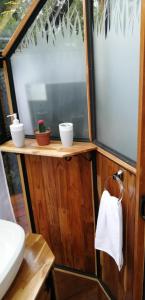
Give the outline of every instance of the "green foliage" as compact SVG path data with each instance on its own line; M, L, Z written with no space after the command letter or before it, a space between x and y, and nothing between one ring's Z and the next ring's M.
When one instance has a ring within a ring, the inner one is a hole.
M14 32L19 23L23 17L25 13L27 8L29 5L31 1L27 0L15 0L11 1L7 0L0 0L0 48L3 49Z
M33 0L11 0L13 1L7 0L0 0L0 49L3 49L14 32L21 20L25 14L27 8ZM82 5L82 1L80 0L74 0L69 9L69 12L71 16L72 14L71 23L73 24L75 23L76 15L75 11L76 9L78 13L83 34L83 20ZM57 2L56 0L48 0L44 6L42 10L43 14L42 15L42 20L45 26L46 18L48 16L48 12L51 14ZM68 6L69 4L69 0L68 1ZM33 32L34 34L35 36L35 32Z
M45 126L42 122L41 124L38 124L38 128L39 132L45 132L46 130Z

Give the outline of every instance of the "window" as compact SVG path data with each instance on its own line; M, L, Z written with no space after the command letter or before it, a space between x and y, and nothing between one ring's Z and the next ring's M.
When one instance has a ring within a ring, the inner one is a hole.
M58 124L62 122L73 122L74 126L74 137L77 139L83 139L88 140L88 116L87 105L86 82L85 57L84 38L83 27L84 29L83 18L82 0L68 1L47 1L24 37L14 54L12 55L11 60L15 89L20 120L24 123L25 131L26 135L32 135L37 125L37 119L44 119L46 126L51 128L53 138L59 138L59 133Z
M93 33L94 49L95 77L96 105L96 120L97 142L130 159L136 162L137 150L137 126L138 122L137 118L138 114L138 103L139 71L140 45L140 7L141 1L120 0L100 1L94 0L94 29Z

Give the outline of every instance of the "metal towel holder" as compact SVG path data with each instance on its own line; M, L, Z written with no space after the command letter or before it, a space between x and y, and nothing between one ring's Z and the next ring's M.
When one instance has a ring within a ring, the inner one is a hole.
M119 171L115 173L111 176L108 176L106 180L105 181L105 185L104 187L106 191L107 189L107 187L109 179L112 178L118 183L120 192L119 201L122 201L124 192L123 177L124 172L121 170L119 170Z

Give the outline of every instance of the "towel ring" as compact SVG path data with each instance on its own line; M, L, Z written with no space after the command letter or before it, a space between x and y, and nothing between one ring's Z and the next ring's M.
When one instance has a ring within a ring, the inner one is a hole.
M111 178L117 181L117 182L119 186L120 193L119 198L118 202L119 200L119 202L122 201L124 192L124 188L123 184L121 180L117 174L117 173L113 175L113 178L112 176L108 176L106 180L105 181L104 189L107 190L108 190L107 186L108 188L108 182L110 178Z

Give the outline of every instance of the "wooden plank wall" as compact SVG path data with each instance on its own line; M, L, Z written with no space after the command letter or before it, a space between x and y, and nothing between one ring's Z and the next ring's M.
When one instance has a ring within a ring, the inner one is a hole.
M37 233L41 233L47 241L56 258L56 263L62 265L88 273L95 273L95 261L94 238L94 222L92 186L92 179L91 175L92 169L91 162L80 156L82 155L73 157L70 161L60 158L40 157L42 156L25 155L25 159L30 191L33 210Z
M123 218L124 228L123 232L124 242L123 250L124 260L124 264L123 269L119 272L115 263L113 259L108 255L102 252L100 257L101 271L101 279L105 285L111 292L111 293L116 300L126 299L130 300L133 299L133 288L134 266L134 243L135 221L135 188L136 176L130 172L120 167L119 165L108 158L99 153L97 155L97 181L99 197L99 200L104 189L105 181L107 177L112 175L120 169L124 170L124 195L122 203L123 209ZM111 178L109 181L109 191L114 195L118 196L117 182L116 184Z

